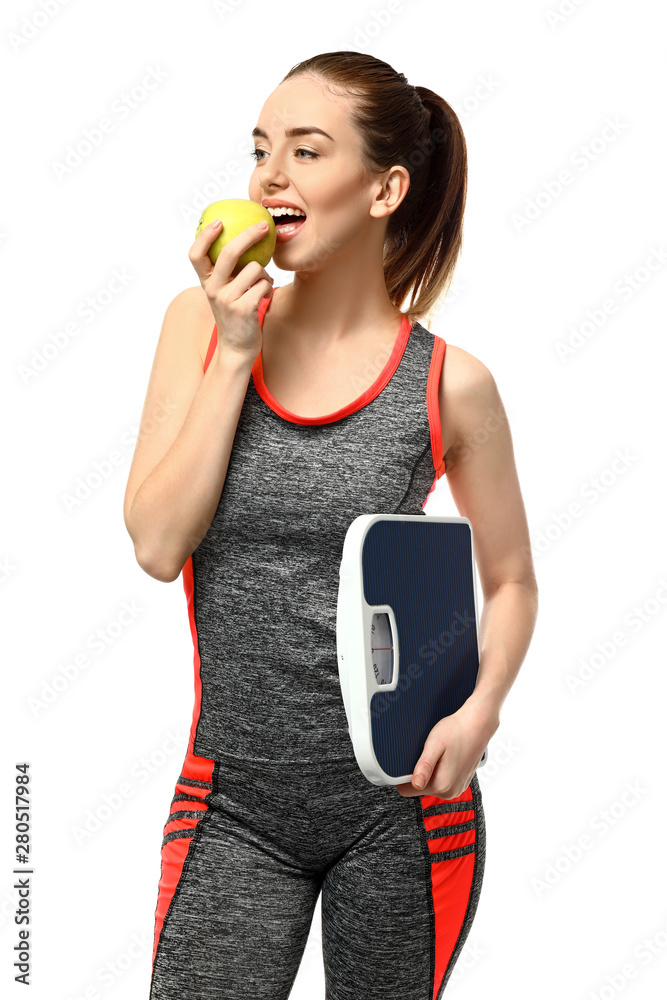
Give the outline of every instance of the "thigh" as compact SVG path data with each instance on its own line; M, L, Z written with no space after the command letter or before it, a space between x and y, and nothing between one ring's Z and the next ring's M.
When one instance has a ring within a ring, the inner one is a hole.
M471 927L480 893L485 857L485 822L477 775L462 795L448 801L431 796L404 797L390 788L386 813L327 871L322 889L322 936L327 1000L396 1000L439 1000Z
M195 785L190 792L178 784L163 839L156 920L150 1000L287 1000L305 948L322 878L300 869L273 838L270 806L263 815L261 826L255 819L249 824L243 810L223 795L203 794Z

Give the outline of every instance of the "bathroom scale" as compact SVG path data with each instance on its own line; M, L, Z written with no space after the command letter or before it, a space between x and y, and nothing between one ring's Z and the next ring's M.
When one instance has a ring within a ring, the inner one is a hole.
M338 671L350 737L359 767L370 782L379 785L409 782L429 733L438 721L458 710L474 690L479 666L477 582L471 522L466 517L421 515L367 514L354 518L345 536L339 572L336 626ZM487 762L487 746L477 767Z

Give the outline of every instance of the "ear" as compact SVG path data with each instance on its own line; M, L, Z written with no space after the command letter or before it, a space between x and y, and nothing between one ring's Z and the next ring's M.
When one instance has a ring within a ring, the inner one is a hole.
M381 218L390 215L396 210L407 195L410 185L410 175L406 168L400 165L394 165L384 173L378 187L374 203L371 208L371 215L377 218Z

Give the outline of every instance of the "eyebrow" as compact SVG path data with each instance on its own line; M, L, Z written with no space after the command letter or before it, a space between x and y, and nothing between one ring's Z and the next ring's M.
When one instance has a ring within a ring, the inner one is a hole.
M315 126L304 126L300 127L295 127L285 131L285 137L292 137L311 134L320 134L334 141L336 141L323 130ZM255 127L252 131L252 137L262 137L268 139L267 133L258 127Z

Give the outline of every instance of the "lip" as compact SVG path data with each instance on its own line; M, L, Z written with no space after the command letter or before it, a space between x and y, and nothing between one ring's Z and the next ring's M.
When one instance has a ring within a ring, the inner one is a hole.
M294 230L292 232L283 234L278 230L276 230L276 246L289 241L297 236L299 233L307 224L307 218L305 218L303 223L302 223ZM285 206L283 207L297 207L295 206Z

